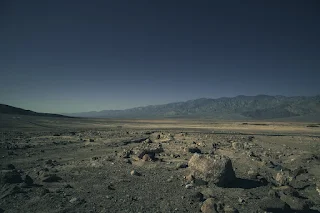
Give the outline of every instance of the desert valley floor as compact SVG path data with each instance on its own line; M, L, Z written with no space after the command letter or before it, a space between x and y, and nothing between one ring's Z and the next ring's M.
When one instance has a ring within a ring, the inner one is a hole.
M0 161L1 167L0 212L99 212L143 213L156 212L160 213L197 212L213 213L252 212L320 212L320 124L269 122L220 122L212 120L124 120L69 118L52 118L42 117L2 115L0 125Z

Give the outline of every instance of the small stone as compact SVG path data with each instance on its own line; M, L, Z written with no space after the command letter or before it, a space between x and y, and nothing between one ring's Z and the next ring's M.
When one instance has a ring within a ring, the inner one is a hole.
M232 148L235 150L240 150L244 149L244 144L239 142L233 142L232 144Z
M115 190L114 185L113 184L109 184L107 188L110 190Z
M63 187L66 188L74 188L69 184L67 184Z
M225 213L238 213L239 211L235 208L228 205L224 206L224 210L223 208L224 212Z
M123 151L120 155L120 157L125 158L129 158L132 153L131 154L131 150L125 150L127 149L123 150Z
M193 153L197 153L201 154L201 150L197 147L189 147L188 150L188 152Z
M50 165L53 166L54 165L54 161L50 159L46 161L45 162L46 165Z
M77 198L73 198L68 202L72 203L72 204L77 202L79 200Z
M50 193L49 189L45 188L43 190L42 188L41 195L43 196L48 193Z
M152 143L152 142L149 138L145 140L145 143Z
M268 192L268 196L272 198L277 198L279 196L277 192L274 190L269 190Z
M94 139L89 139L89 142L94 142Z
M194 174L190 174L186 176L185 179L190 182L191 181L195 180Z
M24 184L25 182L28 186L33 185L34 182L32 178L28 175L26 175L24 179Z
M239 203L241 204L245 203L245 200L243 198L239 197L238 200Z
M317 183L316 186L316 190L319 194L320 197L320 183Z
M174 178L172 175L171 177L167 179L167 182L172 182Z
M215 193L214 189L210 188L205 188L201 190L201 193L205 196L203 197L207 199L210 198L214 198L215 197Z
M151 158L149 154L145 154L144 156L143 154L142 160L145 161L151 161Z
M190 196L190 200L194 202L203 202L204 200L204 195L200 192L194 192L196 193L192 193Z
M7 167L7 169L12 170L16 169L14 168L16 167L12 164L8 164Z
M129 159L124 159L124 163L131 164L132 164L131 160Z
M43 182L57 182L63 179L55 174L43 174L42 181Z
M248 139L251 143L255 137L253 136L249 136Z
M129 173L133 176L141 176L141 174L135 170L133 170Z
M184 188L189 189L191 188L195 185L191 184L188 184L184 186L186 187Z
M182 168L187 168L188 167L188 163L178 163L177 165L177 169Z

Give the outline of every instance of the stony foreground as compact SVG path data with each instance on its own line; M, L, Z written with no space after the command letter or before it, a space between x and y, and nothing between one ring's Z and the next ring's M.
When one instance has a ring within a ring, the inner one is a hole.
M166 130L147 130L123 128L118 127L99 130L83 130L17 131L1 131L0 155L1 159L0 212L147 212L193 212L216 213L254 212L320 212L320 138L316 136L275 136L248 134L218 134L210 131Z

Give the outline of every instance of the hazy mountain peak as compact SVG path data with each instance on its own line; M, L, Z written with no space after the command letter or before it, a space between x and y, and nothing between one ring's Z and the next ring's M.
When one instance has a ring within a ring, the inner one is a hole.
M320 113L320 96L306 97L308 96L297 97L275 96L265 95L261 94L256 96L247 96L241 95L234 97L224 97L215 99L209 98L202 98L180 102L158 105L153 105L122 110L105 110L94 113L76 113L71 115L77 116L92 117L128 118L154 118L177 117L205 118L232 119L267 119L286 118L304 116Z

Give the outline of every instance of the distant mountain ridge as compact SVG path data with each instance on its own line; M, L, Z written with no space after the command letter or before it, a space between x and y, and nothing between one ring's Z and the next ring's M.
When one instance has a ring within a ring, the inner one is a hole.
M58 114L44 113L40 113L29 110L27 110L20 108L15 107L3 104L0 104L0 114L4 114L21 115L25 115L38 116L55 117L68 117L63 115Z
M158 105L153 105L122 110L105 110L97 112L90 112L67 114L68 115L83 117L119 118L212 118L224 120L243 119L269 119L286 118L307 116L309 117L320 118L320 95L316 96L297 96L293 97L261 95L255 96L238 96L230 98L225 97L216 99L204 98L181 102Z

